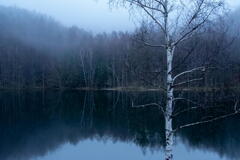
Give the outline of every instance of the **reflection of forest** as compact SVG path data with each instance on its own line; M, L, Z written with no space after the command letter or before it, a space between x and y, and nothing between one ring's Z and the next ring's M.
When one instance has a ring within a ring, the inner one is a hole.
M24 159L28 159L35 156L43 155L50 151L54 150L62 144L69 142L75 144L85 139L94 138L100 140L105 138L115 141L133 142L141 147L149 147L153 149L160 148L164 145L163 122L160 115L160 111L156 108L152 107L140 109L131 108L132 100L136 104L148 103L160 98L160 94L152 93L131 93L109 92L59 92L55 91L41 92L35 92L25 91L20 93L10 92L2 92L0 95L1 106L0 111L0 160L12 159L16 157ZM240 124L238 124L238 116L230 119L209 124L195 127L183 130L179 133L180 138L191 147L211 150L227 157L236 158L240 156L238 152L239 144L240 140L239 135ZM189 119L194 119L197 115L192 116L194 117L186 116L182 119L180 119L175 123L181 123Z

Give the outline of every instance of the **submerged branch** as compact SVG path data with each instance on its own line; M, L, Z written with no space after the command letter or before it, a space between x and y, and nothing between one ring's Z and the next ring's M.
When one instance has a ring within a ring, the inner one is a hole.
M165 112L163 107L157 103L148 103L150 104L139 105L135 106L133 103L132 101L132 108L143 108L147 107L154 106L158 107L165 116Z
M185 109L178 111L179 112L173 111L175 112L176 112L176 113L171 116L174 117L175 117L183 113L187 112L191 110L203 108L203 105L200 104L192 100L185 98L174 98L173 101L179 101L180 100L192 103L193 104L197 106L195 107L193 107Z
M176 101L181 100L189 102L196 105L202 106L202 105L196 102L186 98L174 98L173 101Z
M197 122L188 124L181 126L174 130L176 131L176 130L185 128L193 126L202 124L207 123L213 122L219 120L223 119L236 115L240 113L240 111L238 111L228 114L218 117L208 120Z
M172 117L175 117L183 113L187 112L191 110L200 109L202 109L202 107L190 107L192 108L188 108L178 112L172 115Z
M172 87L175 87L183 85L194 82L199 81L201 81L205 79L203 78L197 78L195 79L194 79L182 82L178 83L173 85Z
M227 118L235 115L240 114L240 109L237 109L237 106L239 101L237 101L234 106L234 108L235 112L234 112L220 116L207 120L203 121L195 122L187 124L180 126L172 131L174 132L178 131L177 130L185 128L194 126L203 124L208 123L209 123L219 120Z

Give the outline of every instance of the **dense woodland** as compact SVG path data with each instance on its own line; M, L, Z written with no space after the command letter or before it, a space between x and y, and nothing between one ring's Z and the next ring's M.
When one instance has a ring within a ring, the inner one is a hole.
M12 7L0 7L0 88L13 88L17 89L28 88L103 88L130 87L137 87L160 88L165 85L166 64L164 54L159 54L160 49L146 46L142 41L148 39L154 43L154 39L157 39L156 35L162 35L159 31L155 29L153 25L144 23L132 33L122 32L118 32L95 34L85 31L74 26L69 28L64 26L47 16ZM195 83L187 87L197 87L202 86L210 88L216 88L239 87L240 81L240 58L238 53L240 52L240 38L238 37L240 21L236 18L240 16L240 9L217 19L213 22L208 22L205 28L200 29L205 33L198 34L181 44L177 51L180 52L174 60L174 73L195 67L202 66L208 66L208 70L200 75L193 75L194 77L199 76L204 77L203 81Z

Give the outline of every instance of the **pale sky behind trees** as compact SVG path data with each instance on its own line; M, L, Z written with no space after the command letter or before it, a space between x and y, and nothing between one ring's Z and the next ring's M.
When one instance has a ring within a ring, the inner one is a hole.
M54 18L58 21L67 26L71 26L75 25L88 31L91 31L95 33L103 32L120 31L129 31L133 30L136 26L133 20L134 18L130 16L128 10L123 8L114 8L110 9L108 4L108 0L1 0L0 5L10 6L14 6L27 9L33 11L34 11L48 15ZM231 8L235 9L240 6L240 0L227 0L230 4Z

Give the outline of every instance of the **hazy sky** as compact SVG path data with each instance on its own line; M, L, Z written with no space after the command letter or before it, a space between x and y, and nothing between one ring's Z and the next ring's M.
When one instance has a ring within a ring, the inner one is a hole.
M25 8L29 10L33 10L51 16L65 25L69 26L76 25L89 31L98 32L102 32L104 31L109 32L115 30L120 30L124 31L128 30L132 30L135 26L132 21L127 10L122 8L123 9L109 9L108 0L0 0L0 4L4 5L22 7L20 8ZM235 8L240 5L240 0L226 0L230 3L231 7Z

